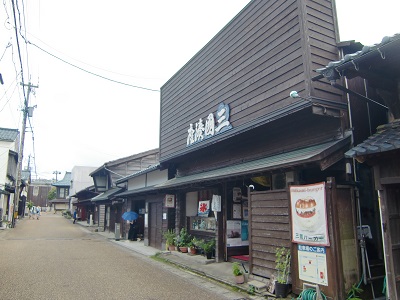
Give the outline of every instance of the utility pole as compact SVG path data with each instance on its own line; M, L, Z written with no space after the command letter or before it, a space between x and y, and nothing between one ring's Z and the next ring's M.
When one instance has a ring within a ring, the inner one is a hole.
M23 112L22 130L21 135L19 149L18 153L17 174L17 178L15 188L15 203L11 207L10 211L12 212L12 223L15 227L15 219L18 214L18 208L20 196L20 188L21 180L22 166L23 154L25 138L26 128L26 121L28 116L29 104L29 98L32 88L38 88L38 86L33 85L30 83L26 84L22 83L23 88L28 87L27 94L24 105Z
M56 177L56 183L58 181L58 177L57 179L58 174L61 174L61 172L56 170L57 171L53 171L53 175L54 173Z

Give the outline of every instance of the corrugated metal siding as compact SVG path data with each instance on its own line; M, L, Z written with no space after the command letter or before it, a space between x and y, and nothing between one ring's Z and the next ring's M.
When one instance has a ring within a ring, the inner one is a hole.
M250 204L250 217L251 247L250 251L251 261L251 272L256 275L270 278L275 271L275 256L276 248L282 246L289 247L291 242L289 215L289 205L288 192L285 190L276 190L278 191L258 192L251 193Z
M187 131L190 123L196 123L200 118L205 119L209 113L215 112L219 103L223 102L230 105L230 122L235 128L251 129L251 121L286 106L295 101L288 97L290 90L307 91L312 84L314 95L322 95L325 88L332 93L336 92L328 85L317 83L309 83L315 66L322 66L326 63L337 58L334 20L330 1L268 1L254 0L220 32L161 88L161 104L160 161L164 161L186 150ZM218 138L214 137L201 143L202 146L215 142ZM199 146L191 146L194 151ZM307 22L302 23L304 17Z

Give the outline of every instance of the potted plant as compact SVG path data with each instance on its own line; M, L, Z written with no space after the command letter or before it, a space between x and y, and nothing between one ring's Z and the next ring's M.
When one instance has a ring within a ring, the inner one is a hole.
M200 240L195 237L193 237L193 239L191 241L189 248L190 251L189 251L192 255L196 254L198 248L200 248L201 242L201 240Z
M177 245L182 253L186 253L188 252L188 248L190 245L192 238L190 234L188 233L186 228L182 228L180 231L179 235L177 238Z
M201 247L204 253L207 258L207 259L211 259L213 251L215 250L215 239L210 239L212 240L206 241L203 240L201 244Z
M237 262L233 262L232 265L232 270L233 274L235 277L235 281L237 284L241 284L245 281L243 272L240 268L240 264Z
M291 256L290 249L283 247L276 249L276 265L277 275L275 285L275 294L277 297L281 297L285 298L287 296L289 289L289 276L290 270Z
M174 251L175 249L175 245L176 235L173 229L166 230L168 231L163 232L163 236L166 240L166 246L169 251Z

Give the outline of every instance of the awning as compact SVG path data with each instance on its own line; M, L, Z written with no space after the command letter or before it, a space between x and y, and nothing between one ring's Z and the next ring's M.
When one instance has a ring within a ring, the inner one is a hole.
M110 200L114 197L117 196L118 193L124 190L124 188L112 188L97 196L92 198L91 201L94 202Z
M314 162L321 161L328 157L339 150L344 150L343 148L350 144L350 135L348 135L341 139L287 152L280 153L275 155L256 160L245 162L238 164L204 172L181 177L176 177L154 187L157 189L163 189L177 187L197 183L201 183L219 180L237 176L251 175L264 172L287 167L293 167L297 165ZM344 157L343 153L339 153L340 155L335 156L337 160L329 160L332 164ZM327 162L324 162L324 168L328 167Z
M386 152L394 150L400 150L400 120L395 120L393 122L379 126L376 133L371 136L366 140L362 143L354 147L345 153L345 156L349 158L356 158L361 162L365 161L365 156Z

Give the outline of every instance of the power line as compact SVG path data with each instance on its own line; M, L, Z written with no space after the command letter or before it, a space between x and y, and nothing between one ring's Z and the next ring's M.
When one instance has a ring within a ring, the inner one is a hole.
M152 89L140 86L138 86L126 83L112 79L109 78L95 73L82 68L63 59L49 52L37 45L29 41L26 42L36 47L40 50L53 57L65 63L82 71L100 78L116 83L123 85L150 91L159 92L159 90Z
M15 9L15 5L14 0L12 0L12 4L13 12L14 21L15 27L14 25L15 30L16 40L18 52L20 64L21 64L21 76L22 82L26 82L24 81L23 72L23 66L21 54L19 42L18 35L17 25ZM24 99L26 99L25 90L26 89L23 89Z

